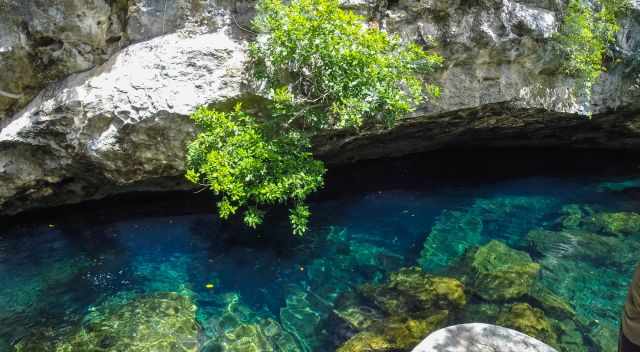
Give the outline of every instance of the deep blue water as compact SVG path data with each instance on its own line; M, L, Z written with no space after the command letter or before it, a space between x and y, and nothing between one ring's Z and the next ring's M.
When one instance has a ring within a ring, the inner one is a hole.
M515 249L527 251L542 267L539 282L572 305L585 327L583 351L599 351L615 342L619 314L633 269L640 258L640 233L615 236L590 230L609 242L585 254L576 249L582 242L563 243L546 251L534 248L526 234L535 229L557 230L565 206L572 204L591 207L595 213L640 211L640 198L637 191L638 180L633 173L597 172L602 169L564 173L543 172L508 173L500 177L472 176L469 169L450 168L435 178L425 171L414 172L413 159L406 164L393 164L371 172L372 184L356 184L366 176L348 176L358 169L349 169L329 182L354 182L353 186L343 184L339 192L323 194L312 202L312 229L303 237L290 236L285 217L277 213L256 233L245 231L238 224L221 223L207 206L182 207L191 200L183 195L175 208L170 207L172 194L139 201L105 202L83 210L83 206L60 208L50 214L43 212L0 230L0 352L45 329L51 338L64 339L64 334L80 325L88 311L114 297L144 295L156 292L178 292L192 298L198 308L199 345L207 345L209 340L223 341L219 319L232 301L239 307L240 324L256 323L271 317L294 342L286 350L332 351L354 333L340 334L330 331L330 313L340 294L366 283L383 282L390 273L409 266L421 265L427 271L446 276L465 250L498 239ZM482 223L482 229L468 229L462 220L471 217ZM122 207L116 216L96 215L110 212L100 207ZM160 198L164 207L156 210Z

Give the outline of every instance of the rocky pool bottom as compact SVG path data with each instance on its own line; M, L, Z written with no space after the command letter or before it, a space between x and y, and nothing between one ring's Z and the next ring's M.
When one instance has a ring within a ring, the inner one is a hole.
M200 206L190 208L192 198L172 194L134 201L130 199L63 208L21 220L0 230L0 351L408 351L433 330L456 323L481 322L506 326L536 337L561 351L615 351L617 342L619 317L631 275L640 258L640 180L633 173L597 168L560 174L549 164L541 163L543 172L503 173L488 167L483 177L455 167L434 177L423 168L424 158L386 164L382 169L350 169L382 182L366 183L350 172L340 178L351 192L325 194L313 202L313 228L305 237L290 237L285 216L277 213L258 233L247 232L235 224L222 223ZM160 200L166 207L151 204Z

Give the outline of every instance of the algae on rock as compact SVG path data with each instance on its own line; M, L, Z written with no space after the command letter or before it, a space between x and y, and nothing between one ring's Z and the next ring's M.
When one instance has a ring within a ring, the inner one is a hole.
M360 292L388 314L400 315L439 309L459 309L467 303L463 284L458 280L451 278L434 276L424 273L418 266L410 268L404 268L397 272L391 274L387 283L380 285L365 284L360 288Z
M442 327L447 320L449 315L447 310L432 313L428 318L422 319L416 319L400 317L392 317L381 322L373 327L355 335L342 345L337 351L340 352L374 352L397 351L408 351L416 345L426 336L430 333Z
M503 310L497 318L497 324L506 327L511 328L537 338L550 345L554 346L558 346L557 336L550 322L542 310L532 307L526 303L519 303L511 306L509 309Z
M470 263L470 269L472 273L471 280L476 293L484 299L491 301L499 301L519 298L529 292L535 281L541 266L534 262L527 253L512 249L500 241L493 240L486 245L480 247L469 254L467 259Z
M142 352L155 351L160 352L197 351L199 347L198 343L199 327L195 317L196 307L188 297L173 293L155 293L157 294L136 297L131 299L119 297L112 299L92 309L83 321L81 327L55 344L53 351L65 352L78 351L121 351ZM38 342L38 336L22 341L16 345L16 351L21 352L29 352L35 346L51 345L51 339L43 335L39 335L43 340Z
M410 267L391 274L386 282L379 284L364 284L354 293L349 293L339 298L334 312L339 319L345 322L348 328L355 332L337 351L343 352L370 351L374 352L410 350L429 333L441 327L451 319L453 313L461 309L467 302L463 284L454 278L440 277L427 274L417 267Z

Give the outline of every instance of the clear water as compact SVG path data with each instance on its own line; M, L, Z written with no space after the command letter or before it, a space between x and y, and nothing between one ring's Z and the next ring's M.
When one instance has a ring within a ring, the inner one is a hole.
M179 208L106 217L85 216L79 207L59 210L57 214L39 215L38 222L25 221L0 231L0 350L11 351L18 342L45 332L50 342L62 338L82 324L85 316L101 304L119 299L123 301L157 292L178 292L191 298L196 305L199 330L197 345L202 350L252 351L233 347L227 332L243 324L265 327L265 318L275 322L280 342L267 333L256 350L293 350L334 351L356 331L335 331L333 310L341 295L365 283L380 283L399 268L419 265L429 272L449 276L467 249L497 239L516 249L527 251L542 267L538 281L573 306L581 324L582 346L574 350L603 351L616 342L618 318L632 272L640 258L640 233L619 236L591 231L607 243L596 246L577 241L534 247L526 234L535 229L558 230L563 207L569 204L589 205L596 212L640 211L634 177L617 175L576 175L534 176L512 175L508 177L473 179L458 176L454 182L446 178L412 178L404 188L403 181L359 187L353 192L328 195L313 201L313 228L303 238L289 236L285 217L278 215L257 234L242 231L235 224L222 224L204 209L186 212ZM149 202L127 204L103 203L110 207L154 208ZM232 327L220 322L224 314L236 316ZM481 229L465 223L469 217L481 222ZM450 323L473 320L468 314L453 319ZM261 334L247 331L249 340ZM497 305L508 306L514 302L501 302ZM345 176L344 183L355 180ZM377 175L384 180L385 171Z

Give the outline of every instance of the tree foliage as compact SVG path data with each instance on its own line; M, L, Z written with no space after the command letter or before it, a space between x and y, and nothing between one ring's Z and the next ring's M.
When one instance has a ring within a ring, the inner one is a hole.
M293 130L274 136L252 116L242 111L238 104L232 112L220 112L204 108L198 109L191 117L202 130L195 140L188 146L187 155L188 168L187 177L192 182L208 186L214 193L221 196L218 206L218 211L221 218L226 219L240 208L244 208L244 223L253 228L262 223L264 211L259 208L260 205L272 205L293 200L295 205L290 215L294 233L302 234L306 228L307 207L302 203L308 195L322 186L325 169L321 162L313 159L308 139Z
M260 0L257 6L257 13L253 26L259 37L250 45L251 73L269 99L268 113L260 119L243 111L239 104L231 113L202 107L191 117L202 130L187 149L187 178L193 182L206 186L219 196L218 211L221 218L226 218L240 210L244 212L244 222L251 227L259 226L268 208L276 204L291 205L290 217L293 233L301 235L307 230L310 212L305 200L308 195L322 187L325 168L321 161L315 160L311 152L310 137L320 130L338 128L361 128L375 125L390 126L401 116L413 110L428 95L439 96L438 87L424 84L423 77L443 62L440 56L426 52L416 44L402 42L399 37L365 25L365 19L340 8L337 0L294 0L286 5L279 0Z
M615 42L616 33L620 30L619 19L625 16L630 6L629 0L602 0L591 2L583 0L570 0L562 25L556 38L560 46L561 51L564 57L562 69L566 74L578 78L585 91L589 94L593 84L606 69L604 65L605 58L610 52L610 48Z
M417 74L430 72L442 62L441 56L427 53L415 43L404 44L397 35L391 35L376 28L368 28L363 24L364 19L351 12L339 9L338 0L297 0L286 6L279 0L262 0L258 6L258 14L254 22L255 27L262 35L251 47L250 53L254 63L256 78L263 80L273 96L285 110L287 116L294 110L299 111L303 127L327 128L334 127L360 127L365 121L380 122L390 125L400 116L408 112L423 99L424 83ZM429 88L437 94L438 89Z

